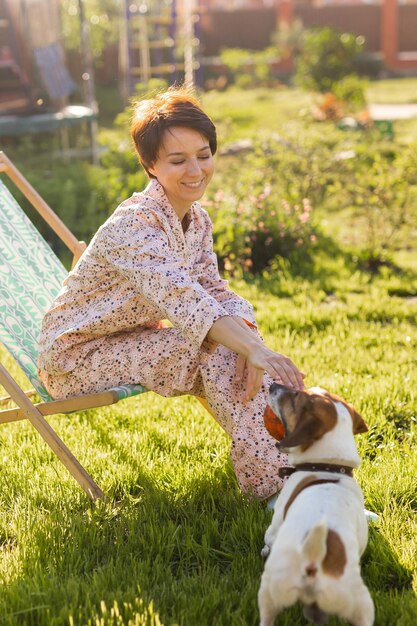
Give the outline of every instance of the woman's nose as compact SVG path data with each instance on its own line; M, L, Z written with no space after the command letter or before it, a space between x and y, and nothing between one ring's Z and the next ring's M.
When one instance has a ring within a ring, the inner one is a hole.
M202 170L201 169L200 164L197 159L190 159L188 163L187 172L188 174L192 175L196 175L200 174Z

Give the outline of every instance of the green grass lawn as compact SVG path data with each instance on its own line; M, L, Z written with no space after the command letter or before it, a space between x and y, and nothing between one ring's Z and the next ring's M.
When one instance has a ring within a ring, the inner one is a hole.
M374 104L398 104L417 103L417 77L410 77L408 78L402 78L379 80L370 82L367 89L367 99Z
M271 132L280 130L285 122L306 115L310 109L312 102L312 96L304 91L283 86L274 90L266 89L260 89L243 91L239 89L230 89L224 92L208 92L202 95L202 102L218 127L221 141L233 141L246 137L249 130L258 129L267 129Z
M28 423L3 426L0 432L2 462L1 519L1 561L0 624L49 626L66 624L100 626L137 624L203 626L251 625L258 623L256 595L263 566L259 554L270 517L259 504L240 495L229 461L227 437L193 398L164 399L149 393L114 406L69 416L57 416L49 420L109 496L109 500L93 507ZM357 439L363 462L357 474L368 507L382 515L379 529L371 529L369 545L363 561L363 574L376 603L376 625L415 626L417 611L417 460L416 456L417 414L415 345L417 300L390 295L392 279L372 279L359 273L347 277L341 269L333 277L334 293L326 294L316 283L277 277L251 284L236 282L235 288L254 303L261 329L269 345L290 355L307 374L307 385L319 384L349 399L368 421L370 431ZM278 623L295 626L304 624L298 606L283 614Z
M32 427L25 422L0 426L2 486L0 493L0 626L251 626L258 623L257 595L263 564L260 553L271 514L239 492L229 459L227 437L196 400L190 397L165 399L150 392L109 407L48 420L109 497L93 506ZM380 527L370 529L370 541L362 562L362 573L376 603L376 626L414 626L417 622L417 390L417 252L405 244L394 251L395 266L383 268L378 276L362 272L342 250L355 225L334 213L321 219L324 233L337 240L338 254L319 249L304 278L278 271L257 279L233 281L233 288L254 303L260 328L269 347L288 354L307 375L307 386L320 385L350 400L367 421L370 431L357 439L363 464L355 474L364 492L367 507L381 515ZM255 128L275 130L310 106L309 96L297 90L284 89L275 91L207 93L202 100L221 128L223 142L240 138ZM299 606L291 608L276 621L282 626L300 626L305 623ZM1 361L7 364L26 389L29 385L4 351L0 349ZM410 95L417 81L411 78L407 88ZM394 91L392 80L382 88ZM332 617L330 626L342 623Z

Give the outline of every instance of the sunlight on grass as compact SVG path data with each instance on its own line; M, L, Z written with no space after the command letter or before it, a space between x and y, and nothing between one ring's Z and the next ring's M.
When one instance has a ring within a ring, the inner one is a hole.
M375 81L370 82L367 89L367 97L368 101L377 104L394 104L417 103L417 77L412 77L410 78L400 78Z
M312 102L312 96L304 91L283 86L274 90L261 89L244 91L236 89L230 89L222 93L210 92L203 94L202 101L207 111L219 129L219 135L222 139L222 143L233 141L246 137L249 129L260 127L266 129L270 132L278 131L285 122L306 114L310 109Z
M49 420L108 495L108 500L93 507L28 423L3 425L1 435L4 485L1 496L1 576L0 615L2 624L81 625L147 624L152 625L245 625L258 623L256 597L262 566L259 554L268 519L261 506L240 495L229 461L227 437L193 398L165 399L149 393L113 406ZM331 297L312 283L278 276L252 284L236 281L235 288L255 303L259 324L269 345L290 355L307 374L307 385L320 384L348 398L368 421L370 431L357 439L363 462L357 474L368 507L382 515L379 529L372 531L362 570L377 604L377 625L414 626L416 610L417 500L416 474L417 402L415 387L416 303L388 295L389 280L382 278L370 281L361 276L342 278L339 271L334 277ZM285 613L280 623L295 626L303 624L298 606Z

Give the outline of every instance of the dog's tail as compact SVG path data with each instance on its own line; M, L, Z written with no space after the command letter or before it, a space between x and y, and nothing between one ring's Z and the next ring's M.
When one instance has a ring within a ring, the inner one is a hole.
M327 547L328 526L326 520L323 518L309 531L303 543L302 548L303 562L304 560L304 572L307 577L311 579L314 579L326 555Z

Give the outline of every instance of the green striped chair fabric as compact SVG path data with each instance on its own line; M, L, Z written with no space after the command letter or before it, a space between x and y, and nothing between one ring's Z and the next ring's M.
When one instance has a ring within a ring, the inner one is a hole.
M0 180L0 341L8 350L19 364L40 397L47 402L53 400L38 379L37 358L37 343L43 317L60 289L67 272L51 248L33 225L2 180ZM113 388L108 391L115 391L120 399L139 394L148 390L140 385L125 385Z

